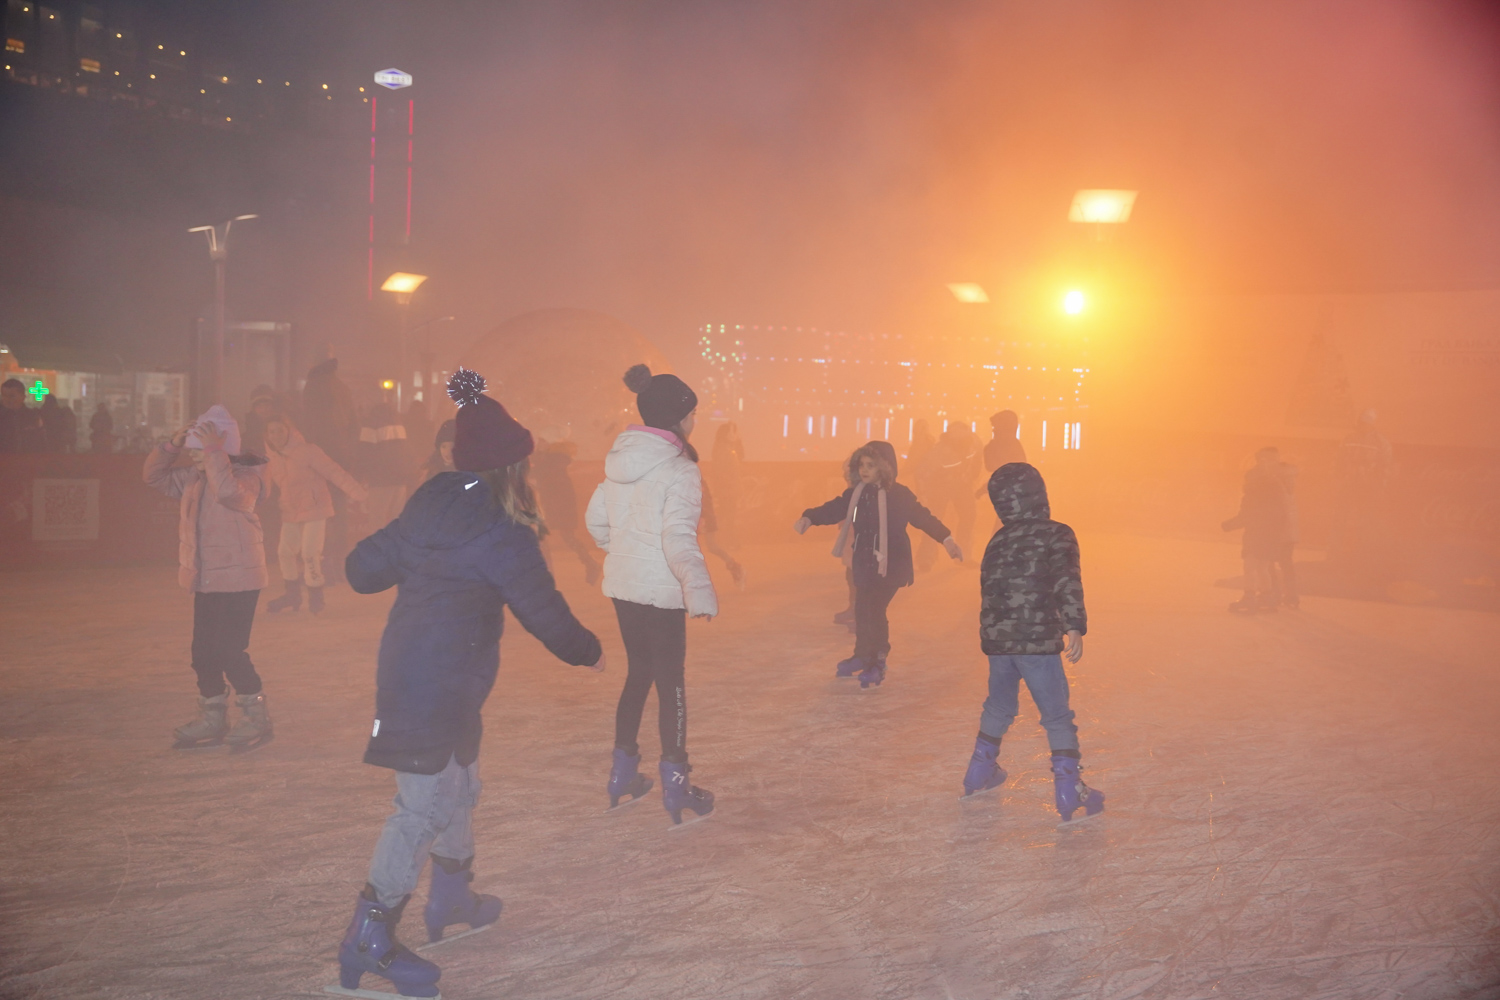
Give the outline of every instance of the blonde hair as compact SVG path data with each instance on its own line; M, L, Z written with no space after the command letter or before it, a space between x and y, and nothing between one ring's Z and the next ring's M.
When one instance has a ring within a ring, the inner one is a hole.
M488 486L492 500L514 522L534 528L539 538L547 537L548 530L540 513L535 494L529 479L529 460L524 459L508 467L477 472L478 477Z

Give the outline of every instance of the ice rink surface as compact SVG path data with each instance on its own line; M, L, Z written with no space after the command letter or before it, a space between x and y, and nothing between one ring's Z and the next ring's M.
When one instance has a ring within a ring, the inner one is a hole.
M831 677L851 638L829 620L844 603L841 568L826 555L832 536L742 553L753 579L743 595L721 580L722 618L689 626L689 740L696 781L719 796L711 819L670 835L658 792L620 814L603 814L614 705L626 665L611 609L565 556L558 567L563 591L612 656L606 676L559 664L509 621L499 683L486 708L475 886L506 900L500 927L438 950L446 998L759 998L989 1000L993 998L1500 998L1500 618L1477 613L1311 598L1300 612L1235 618L1212 580L1237 570L1231 545L1084 535L1084 578L1092 621L1083 662L1070 670L1088 781L1109 795L1106 815L1079 828L1057 831L1046 748L1029 699L1001 754L1012 779L984 802L958 802L987 676L977 648L977 573L945 564L895 599L890 679L874 692ZM259 615L252 644L276 725L276 741L252 755L169 751L170 728L192 717L194 688L186 665L191 606L168 567L0 575L0 994L7 998L308 998L336 979L335 952L394 788L389 773L359 763L372 715L374 654L388 600L331 588L327 615ZM401 934L417 945L425 878ZM655 760L654 699L641 735L648 763Z

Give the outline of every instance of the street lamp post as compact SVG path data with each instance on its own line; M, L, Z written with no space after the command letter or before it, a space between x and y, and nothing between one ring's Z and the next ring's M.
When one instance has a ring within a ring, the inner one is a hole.
M215 319L212 356L209 363L208 384L203 391L203 403L207 405L222 401L224 385L223 366L226 331L226 315L225 296L228 247L228 235L234 221L245 221L258 218L258 214L244 214L222 223L222 236L218 227L210 225L191 228L189 232L204 232L207 236L210 258L215 267Z
M410 378L410 373L407 356L407 328L409 320L409 309L412 298L419 287L428 279L427 275L402 272L394 272L381 284L381 290L394 293L399 309L399 349L401 370L396 380L397 408L399 413L407 394L403 390Z

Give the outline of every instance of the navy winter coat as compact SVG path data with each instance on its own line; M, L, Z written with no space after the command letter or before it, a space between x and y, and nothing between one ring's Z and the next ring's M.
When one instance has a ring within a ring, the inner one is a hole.
M908 523L941 542L951 535L949 529L919 501L911 489L896 481L887 490L887 535L889 554L885 583L892 587L906 587L914 582L912 549L907 530ZM869 586L881 582L875 552L879 529L878 490L866 489L862 493L852 533L854 582L856 586ZM802 513L815 525L838 525L847 517L854 487L850 486L840 497ZM895 449L884 442L873 442L885 445L886 459L896 469Z
M375 721L364 762L409 773L436 774L454 757L464 766L476 760L482 732L481 709L497 675L504 606L559 659L574 665L593 665L601 657L601 644L573 615L546 567L533 529L510 519L492 500L488 487L472 472L437 474L414 493L397 520L361 541L346 559L346 577L355 591L368 594L399 587L379 648Z

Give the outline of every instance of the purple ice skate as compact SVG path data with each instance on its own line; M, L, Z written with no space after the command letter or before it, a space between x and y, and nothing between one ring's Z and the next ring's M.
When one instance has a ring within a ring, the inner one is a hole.
M441 972L438 966L414 954L396 940L395 929L408 900L387 908L374 899L374 891L367 885L358 899L354 915L339 950L340 987L326 987L327 992L355 996L369 996L376 992L359 990L362 974L371 973L391 981L401 997L437 998L441 995L437 985Z
M963 781L964 788L963 799L998 788L1007 779L1007 772L997 764L999 745L977 737L973 754Z
M862 657L852 656L839 662L836 667L836 678L852 678L868 669L868 664Z
M640 755L631 756L617 746L613 751L612 766L607 788L611 810L621 807L621 799L628 796L623 805L628 805L642 798L653 786L653 782L650 778L640 774L638 768L640 761Z
M870 663L859 673L858 678L862 689L879 686L886 677L887 668L885 655L880 655L874 662Z
M1102 792L1089 788L1080 778L1080 764L1076 758L1054 755L1052 759L1052 770L1054 775L1056 807L1064 824L1079 822L1094 817L1103 811L1105 797ZM1086 814L1077 820L1072 819L1074 812L1082 806Z
M471 868L473 857L460 861L432 856L432 873L428 901L423 914L430 944L442 941L446 928L455 924L467 924L471 930L456 936L463 936L493 924L501 914L504 905L499 898L491 895L474 893L469 886L473 878Z
M695 814L687 819L690 823L708 816L714 810L714 796L712 792L693 786L688 779L690 768L686 761L682 763L663 761L658 765L663 786L663 804L673 821L673 829L684 825L682 814L685 809Z

